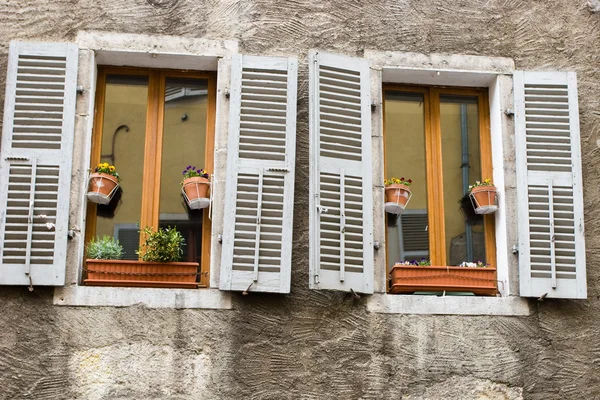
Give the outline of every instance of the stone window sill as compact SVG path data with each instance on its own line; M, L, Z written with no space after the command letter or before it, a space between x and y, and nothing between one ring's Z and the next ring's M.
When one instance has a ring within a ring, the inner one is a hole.
M528 299L514 296L506 297L453 296L404 295L384 294L374 294L367 300L367 308L370 312L389 314L449 315L468 315L475 316L479 315L494 316L529 316L532 312L530 304Z
M169 289L147 288L75 286L56 288L54 295L54 304L64 306L87 306L96 307L100 306L119 307L125 307L139 305L149 308L199 309L232 309L231 294L217 289Z

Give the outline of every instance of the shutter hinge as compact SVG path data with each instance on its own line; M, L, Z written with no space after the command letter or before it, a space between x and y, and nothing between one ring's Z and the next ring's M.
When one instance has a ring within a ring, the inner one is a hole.
M514 110L510 108L509 108L504 111L504 113L505 115L510 117L514 116Z
M319 284L320 283L319 279L319 275L317 274L315 274L314 277L314 282L315 284Z

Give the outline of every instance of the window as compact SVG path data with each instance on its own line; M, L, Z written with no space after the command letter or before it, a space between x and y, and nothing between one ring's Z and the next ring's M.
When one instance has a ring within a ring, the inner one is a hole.
M185 241L183 261L200 263L199 287L208 287L208 280L211 227L207 209L194 211L188 209L182 196L180 186L182 171L190 164L212 173L214 144L216 74L212 73L126 68L100 67L98 73L95 116L91 162L92 167L101 162L106 162L116 167L121 177L122 189L108 207L89 203L87 211L86 243L95 236L111 235L118 239L124 247L124 259L137 260L136 251L140 242L139 227L175 227L183 234Z
M487 93L487 89L449 89L445 88L386 85L384 89L384 136L385 178L400 177L413 180L411 187L412 196L403 215L386 214L387 265L389 270L398 262L425 259L430 260L432 266L457 266L464 262L481 261L495 267L494 215L486 215L467 221L460 209L461 200L468 192L469 184L492 177L491 150Z

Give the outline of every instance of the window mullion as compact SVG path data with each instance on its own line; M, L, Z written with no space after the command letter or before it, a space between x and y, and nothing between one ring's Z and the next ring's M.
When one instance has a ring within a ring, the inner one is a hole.
M102 136L104 121L106 86L106 71L99 68L96 87L94 124L92 138L92 144L90 160L90 170L96 167L100 161L101 156ZM86 221L85 244L89 243L95 235L97 222L97 203L87 202L86 217Z
M216 113L216 76L209 76L208 83L208 105L206 123L205 162L204 168L209 174L213 175L214 155L214 141ZM201 254L201 273L200 280L201 286L208 287L209 281L210 252L211 246L211 241L212 223L209 217L209 210L205 209L203 215L202 227ZM211 191L215 190L214 179L212 179L213 183L210 189Z
M489 102L487 96L483 93L479 93L478 96L479 121L481 166L482 179L491 178L493 173L491 141ZM485 248L486 260L491 266L496 267L496 250L495 227L495 218L494 214L484 215Z
M430 104L428 115L426 107L426 147L429 223L430 251L430 258L433 265L447 265L446 255L444 210L442 152L440 110L440 92L433 88L429 90L429 96L426 96L426 103L428 99Z
M161 94L160 90L161 86L160 78L161 74L157 72L150 72L149 77L148 97L146 123L146 130L144 160L143 185L140 226L142 227L151 226L156 230L158 227L158 204L160 173L160 152L157 153L158 142L160 137L162 137L161 98ZM140 234L140 245L146 239ZM164 82L163 84L163 95L164 93Z

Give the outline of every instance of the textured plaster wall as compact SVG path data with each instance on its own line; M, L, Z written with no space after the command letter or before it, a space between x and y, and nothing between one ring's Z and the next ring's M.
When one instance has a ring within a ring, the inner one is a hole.
M100 0L5 0L0 3L0 86L4 86L9 39L73 40L80 29L238 40L243 53L299 56L300 66L292 295L234 295L233 311L147 309L140 307L112 308L60 307L52 305L52 289L0 288L0 399L138 399L236 398L277 399L295 398L514 399L600 399L600 179L598 175L600 146L600 15L587 0L501 1L456 0L343 1L249 0ZM585 301L545 301L536 304L530 318L386 315L367 312L364 297L356 300L345 294L308 291L308 107L306 54L311 47L360 56L365 49L468 54L514 58L517 69L572 70L578 72L585 199L589 299Z

